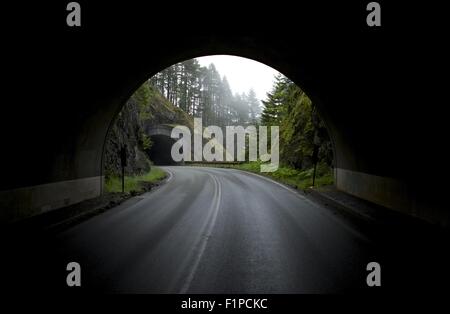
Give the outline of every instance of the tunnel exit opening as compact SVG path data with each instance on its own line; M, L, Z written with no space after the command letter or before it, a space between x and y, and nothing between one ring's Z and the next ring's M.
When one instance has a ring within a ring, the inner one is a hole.
M282 173L290 173L298 182L297 186L302 189L310 186L332 184L334 179L333 164L334 158L333 145L324 122L321 118L315 105L302 89L291 80L277 71L261 63L241 57L220 55L205 57L212 60L216 57L232 59L231 63L252 62L251 69L243 72L239 66L232 69L236 72L242 71L237 76L251 75L247 82L258 84L263 72L270 68L271 74L270 83L263 92L250 88L246 91L234 91L239 79L222 64L216 65L212 62L208 64L202 63L201 58L186 60L172 65L155 74L140 86L127 101L112 128L108 135L119 136L124 141L130 140L136 152L144 151L149 163L156 165L180 165L185 164L174 160L171 151L177 137L171 138L171 131L176 126L184 126L193 132L195 119L201 119L204 125L215 125L223 130L222 134L226 134L226 128L238 126L245 129L250 126L279 127L279 161ZM248 164L250 168L262 169L263 159L249 159L249 134L245 142L234 143L232 149L235 153L241 149L237 145L244 145L245 159L237 158L239 164ZM214 166L211 160L192 158L189 164L198 163ZM224 156L227 155L228 144L224 143ZM106 156L104 160L109 161L114 160L113 156ZM270 131L267 145L271 148ZM203 138L203 146L208 143L208 138ZM128 128L125 133L119 128ZM212 139L218 134L210 134ZM106 149L107 154L112 149ZM222 162L230 161L224 158ZM255 64L263 69L257 68Z

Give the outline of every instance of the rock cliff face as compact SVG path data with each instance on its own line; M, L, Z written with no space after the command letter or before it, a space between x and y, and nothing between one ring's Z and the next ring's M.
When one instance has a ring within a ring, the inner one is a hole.
M187 114L179 108L172 104L154 88L146 82L139 88L127 102L118 115L108 134L105 145L104 160L104 172L106 177L121 175L121 166L120 151L122 147L126 147L127 159L127 165L125 168L126 175L138 175L150 171L151 163L148 153L152 143L150 138L146 135L144 131L148 125L167 124L180 124L193 128L193 119Z
M121 175L121 168L120 149L125 146L127 158L127 165L124 172L128 175L138 175L150 171L150 161L144 150L145 137L137 103L134 98L130 98L117 117L115 122L108 135L105 146L104 161L105 177Z

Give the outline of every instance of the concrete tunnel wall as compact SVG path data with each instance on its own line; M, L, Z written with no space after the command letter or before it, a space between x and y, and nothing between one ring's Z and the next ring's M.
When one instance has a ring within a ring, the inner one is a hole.
M48 28L40 38L40 43L33 53L23 50L15 55L24 61L9 76L11 96L21 94L21 102L28 113L23 115L24 107L10 106L5 109L1 135L3 144L11 154L3 156L3 180L0 187L0 221L7 222L18 220L100 195L103 188L103 146L109 127L124 103L145 80L166 67L189 58L214 54L229 54L250 58L264 63L282 72L303 88L317 106L326 123L334 145L336 186L341 190L392 209L444 225L448 224L448 211L438 197L439 187L430 187L428 183L436 180L437 174L411 172L420 164L444 162L445 158L431 156L428 150L417 150L416 142L426 140L427 146L434 147L440 140L433 135L440 131L432 122L419 131L416 123L428 120L429 116L415 107L422 99L410 91L425 89L426 83L412 79L417 72L427 70L410 67L417 54L413 54L416 39L403 34L402 40L376 31L353 26L360 20L336 21L336 28L320 27L321 20L314 19L314 28L309 26L313 19L302 21L287 19L283 27L292 29L276 36L271 36L275 29L264 26L264 16L277 16L271 9L251 21L258 26L257 30L241 17L236 17L237 27L226 34L213 28L201 35L180 35L175 43L170 37L152 34L153 49L139 49L130 44L141 39L142 25L135 22L103 30L99 21L78 32ZM47 73L31 85L26 94L20 93L20 87L29 73ZM26 30L24 45L34 45L33 30ZM18 124L22 129L15 134L10 133ZM28 140L25 146L22 141L32 135L35 140ZM29 151L37 152L30 159ZM66 57L59 62L61 54Z

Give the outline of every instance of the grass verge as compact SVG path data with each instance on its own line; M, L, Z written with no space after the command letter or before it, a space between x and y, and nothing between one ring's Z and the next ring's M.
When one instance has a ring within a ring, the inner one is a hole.
M275 180L293 187L297 189L305 190L312 186L313 173L314 169L312 168L304 170L300 170L284 166L280 166L277 171L264 173L260 171L261 162L250 162L246 163L236 164L212 163L192 163L189 165L198 166L205 166L237 169L251 172L266 176ZM317 165L316 175L314 187L318 187L333 184L333 176L332 169L325 164L322 163Z
M166 174L163 170L157 167L152 166L151 170L146 174L139 176L125 176L125 192L141 192L144 188L145 184L149 184L157 182L165 178ZM105 182L105 188L106 192L122 192L122 184L121 177L114 176L109 178Z

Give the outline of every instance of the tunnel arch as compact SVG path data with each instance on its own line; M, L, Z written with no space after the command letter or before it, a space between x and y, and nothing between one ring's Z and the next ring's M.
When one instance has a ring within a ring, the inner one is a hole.
M395 80L407 67L407 63L401 63L401 54L385 50L360 34L352 33L343 37L331 32L315 38L306 33L303 40L308 40L310 49L306 49L292 37L270 37L259 34L244 36L229 36L221 34L183 37L175 43L161 37L159 46L153 51L134 51L132 57L111 53L110 48L123 39L108 38L100 43L92 42L93 48L89 57L97 65L93 69L79 63L72 76L60 74L68 80L60 86L62 95L72 95L64 108L52 107L54 116L72 116L62 122L49 121L48 128L57 128L60 135L55 136L31 120L27 120L31 129L38 130L45 139L39 146L47 154L28 167L31 172L22 171L19 175L7 171L8 180L2 184L2 208L8 209L2 220L7 220L26 217L75 203L100 194L103 188L103 147L111 124L125 102L145 80L170 65L199 56L222 54L244 57L263 63L286 75L306 92L318 109L325 122L333 144L335 164L335 182L338 188L351 194L387 207L431 221L447 224L448 212L442 204L429 198L433 191L416 182L409 170L422 159L430 160L424 153L417 154L413 140L420 135L415 129L415 124L422 115L408 108L402 98L409 89L402 85L402 92L394 91ZM378 58L378 54L390 60L398 60L396 68L390 68ZM367 61L357 57L370 53L371 73L367 75ZM411 120L403 119L406 110L410 110ZM341 93L350 89L352 94L344 98ZM14 143L10 146L21 152L20 147ZM358 40L358 46L350 44L354 39ZM397 121L401 121L405 124L399 129ZM68 86L75 86L76 94ZM391 73L391 77L386 78L384 73ZM391 98L386 102L388 93Z
M377 162L370 162L370 147L360 148L361 136L354 133L352 129L353 120L347 109L340 104L336 107L333 100L336 89L331 86L337 81L336 75L326 75L332 72L339 73L336 69L327 62L323 65L317 64L317 58L307 51L300 49L300 53L290 52L291 46L283 41L251 38L239 38L219 37L204 41L188 43L183 47L178 47L162 57L160 65L156 68L150 68L137 74L134 81L130 82L126 91L121 98L123 104L144 81L171 65L194 58L213 55L227 55L247 58L264 64L278 71L290 79L304 90L316 107L326 126L332 144L334 164L334 183L337 188L353 195L386 207L424 218L430 221L442 220L442 216L427 217L416 212L417 200L414 190L404 183L405 173L397 167L390 167L391 162L383 158ZM371 87L366 86L353 97L360 101L366 97L364 93L370 94ZM345 56L338 53L335 59L349 63L348 57L358 54L360 50L355 49L353 54L349 53ZM374 138L373 130L367 127L365 131L369 138L368 142ZM350 107L350 112L357 115L361 114L361 108ZM386 143L390 150L396 145L395 140ZM319 59L328 57L328 54L320 53ZM357 73L361 76L365 74L362 67ZM364 129L357 121L355 129ZM376 117L367 120L373 125ZM351 88L345 83L339 87ZM448 221L448 214L445 215L444 221ZM401 134L400 139L405 135ZM377 97L374 102L378 101Z

